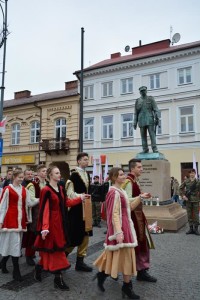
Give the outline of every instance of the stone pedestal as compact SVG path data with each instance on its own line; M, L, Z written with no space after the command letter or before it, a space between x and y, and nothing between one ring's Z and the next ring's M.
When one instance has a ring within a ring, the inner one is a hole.
M159 226L161 226L164 230L175 231L179 230L182 227L187 223L187 215L186 210L181 207L180 204L175 203L171 203L171 204L156 206L143 206L143 210L147 219L148 223L151 224L157 221Z
M138 154L143 156L142 162L143 168L143 172L139 179L141 191L144 192L150 192L153 197L144 203L149 204L144 206L144 212L149 224L151 224L157 220L159 226L160 226L166 230L176 231L187 223L187 216L186 212L179 204L175 203L171 200L171 195L170 172L170 163L166 159L162 159L161 153L149 153L147 154Z
M166 160L142 160L143 170L143 172L139 179L140 185L141 190L144 192L150 192L153 198L157 198L158 197L160 202L165 201L171 199L171 195L170 174L170 163Z

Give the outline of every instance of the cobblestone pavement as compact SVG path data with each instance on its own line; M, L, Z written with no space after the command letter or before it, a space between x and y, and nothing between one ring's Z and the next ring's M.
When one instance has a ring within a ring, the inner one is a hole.
M162 234L153 235L153 237L156 249L151 251L151 268L150 273L158 278L158 283L152 283L138 282L133 278L134 291L141 296L141 300L179 300L184 299L195 300L200 299L200 236L190 235L185 235L187 226L175 233L170 233L166 232ZM76 300L101 300L99 299L109 300L113 299L117 300L122 299L121 294L122 277L120 275L118 282L114 281L110 278L106 280L105 285L106 290L104 294L97 290L96 282L92 280L96 270L91 273L85 273L74 271L74 264L77 257L75 252L68 257L72 265L71 269L63 273L65 281L70 287L70 291L62 291L54 289L53 282L53 276L48 273L44 273L42 284L35 282L33 278L33 268L26 265L24 257L20 258L20 266L24 281L19 283L12 280L12 267L10 259L8 265L9 274L2 274L0 271L0 300L51 300L55 299L59 300L63 299ZM90 264L96 259L103 249L103 245L105 225L101 228L94 228L94 236L90 240L90 245L86 261Z

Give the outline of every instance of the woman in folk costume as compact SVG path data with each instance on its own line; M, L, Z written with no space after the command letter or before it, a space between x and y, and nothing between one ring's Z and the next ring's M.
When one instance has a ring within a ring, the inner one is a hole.
M112 278L116 279L120 271L123 275L122 297L128 296L129 299L140 299L140 297L133 292L131 279L132 275L136 275L135 247L137 246L137 239L133 223L131 219L130 211L135 208L135 203L142 197L146 198L147 197L146 193L139 196L133 199L135 201L130 202L125 191L120 187L125 181L125 174L121 168L112 168L109 173L109 177L113 184L110 188L106 197L107 219L107 234L104 245L105 249L104 251L94 263L94 265L98 267L99 271L96 275L99 289L104 292L105 290L103 285L107 276L111 276Z
M24 188L21 184L23 180L23 171L18 169L13 171L13 183L8 185L4 188L1 196L0 205L0 253L3 257L1 262L2 268L2 273L9 273L6 267L6 263L10 255L12 257L13 267L13 279L21 282L22 279L19 268L18 260L21 255L21 248L23 232L27 231L28 213L28 207L30 200L29 192Z
M61 178L60 171L56 166L50 166L47 171L47 178L49 179L49 183L42 189L40 197L40 205L38 225L37 227L38 231L38 235L34 244L34 250L40 251L40 255L41 259L35 268L34 278L38 281L42 281L41 275L42 269L50 272L55 275L54 283L54 287L63 290L69 290L69 288L63 280L61 271L69 268L70 264L67 259L65 254L65 250L67 242L65 207L72 207L82 203L87 195L83 195L72 200L67 198L64 193L63 187L58 184Z

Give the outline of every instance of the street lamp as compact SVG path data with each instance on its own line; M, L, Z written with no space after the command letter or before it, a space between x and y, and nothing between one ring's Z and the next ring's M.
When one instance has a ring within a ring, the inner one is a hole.
M0 48L4 47L3 48L3 55L2 74L2 83L0 88L1 92L0 107L0 122L2 121L3 117L3 108L4 96L4 92L5 86L4 88L5 75L5 71L6 53L6 42L8 33L7 26L7 4L8 0L0 0L0 8L2 13L3 19L3 27L1 32L0 33ZM1 162L3 149L3 145L2 132L0 132L0 168L1 166ZM3 7L2 3L4 4L4 9Z
M3 47L3 56L2 73L2 83L0 88L1 90L1 94L0 111L0 121L2 121L3 117L3 110L4 94L5 86L4 88L5 75L5 71L6 53L6 44L8 32L7 25L7 4L8 0L3 0L5 1L0 0L0 7L3 17L3 27L1 32L0 35L1 40L0 41L0 48ZM4 3L5 8L3 10L3 7L1 3Z

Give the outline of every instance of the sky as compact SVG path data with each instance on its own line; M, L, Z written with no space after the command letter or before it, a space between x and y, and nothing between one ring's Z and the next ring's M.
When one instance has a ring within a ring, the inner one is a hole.
M174 29L172 34L180 33L181 38L177 45L183 44L200 40L200 0L194 0L106 0L8 0L8 29L10 33L7 40L5 86L5 100L14 99L14 92L25 90L30 90L33 95L64 89L64 82L77 79L73 74L76 70L80 70L81 62L81 27L85 29L84 38L84 68L98 62L109 58L111 53L120 52L125 55L124 46L135 47L139 45L139 40L146 44L170 38L170 25ZM0 48L0 73L2 69L2 58L3 48ZM0 10L0 28L2 23L2 15Z

